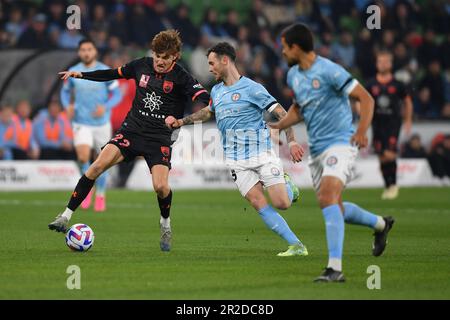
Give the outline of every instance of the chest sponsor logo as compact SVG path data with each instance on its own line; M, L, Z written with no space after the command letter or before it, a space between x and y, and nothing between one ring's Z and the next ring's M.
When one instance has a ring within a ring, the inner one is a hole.
M146 93L146 97L143 100L144 104L145 102L144 108L148 108L152 112L155 110L160 110L160 107L163 103L163 101L161 101L161 96L157 96L155 93L155 92L150 93L152 94Z
M148 75L142 74L139 82L139 86L145 88L147 87L148 82L150 78L150 76Z

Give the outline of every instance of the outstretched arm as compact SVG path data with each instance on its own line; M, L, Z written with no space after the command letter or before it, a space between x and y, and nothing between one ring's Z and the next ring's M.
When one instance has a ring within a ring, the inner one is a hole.
M212 118L214 113L210 110L209 106L207 106L196 112L181 119L176 119L175 117L171 116L167 117L165 120L166 125L171 129L175 129L180 127L184 125L188 125L192 124L196 122L205 122L211 119Z
M296 140L294 131L291 126L287 126L284 130L285 132L291 155L294 162L298 162L301 161L304 151L302 147L298 144ZM286 118L288 114L281 105L277 103L272 110L269 109L271 113L275 118L279 120L278 124ZM291 106L290 110L294 108ZM278 129L273 127L272 127L274 129ZM282 128L277 128L280 129Z
M274 129L278 129L282 130L288 128L293 125L300 122L302 119L298 106L294 103L295 104L292 104L285 116L277 122L273 123L269 123L269 126Z
M362 85L357 84L354 89L350 92L349 96L355 99L359 102L360 106L360 119L358 127L356 133L351 137L351 142L357 145L358 147L363 148L368 145L368 139L366 134L372 120L374 108L374 100L372 97Z
M71 77L101 82L109 81L121 78L122 77L119 72L118 69L108 69L104 70L97 70L89 72L69 71L58 72L60 76L61 74L61 80L65 80Z

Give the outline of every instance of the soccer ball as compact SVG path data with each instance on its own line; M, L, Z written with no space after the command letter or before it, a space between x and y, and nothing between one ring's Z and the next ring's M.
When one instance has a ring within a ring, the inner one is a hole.
M85 251L89 250L92 246L94 242L94 233L92 229L88 225L82 224L75 224L67 232L65 238L67 246L71 249L75 251Z

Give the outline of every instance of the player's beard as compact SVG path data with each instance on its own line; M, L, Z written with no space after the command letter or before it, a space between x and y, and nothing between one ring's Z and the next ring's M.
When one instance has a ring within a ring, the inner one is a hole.
M81 59L83 63L83 64L88 65L92 64L95 59L95 55L94 57L87 57L89 58L84 57Z
M291 67L297 64L299 62L295 61L295 59L287 57L288 56L284 56L284 58L288 66Z

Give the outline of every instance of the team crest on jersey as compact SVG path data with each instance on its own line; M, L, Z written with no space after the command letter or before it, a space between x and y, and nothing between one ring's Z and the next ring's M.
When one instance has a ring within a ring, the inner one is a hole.
M318 89L320 87L320 83L319 80L315 79L313 79L312 84L312 85L314 89Z
M147 87L148 82L150 78L150 76L148 75L142 74L139 82L139 86L145 88Z
M238 93L234 93L231 97L233 101L238 101L240 99L241 95Z
M338 161L337 157L333 156L331 156L327 158L326 162L327 166L332 166L336 165Z
M174 82L170 81L165 80L163 84L163 91L167 94L171 92L173 88L173 83Z
M272 175L275 176L279 176L280 174L280 172L278 168L274 167L272 167L271 170Z

